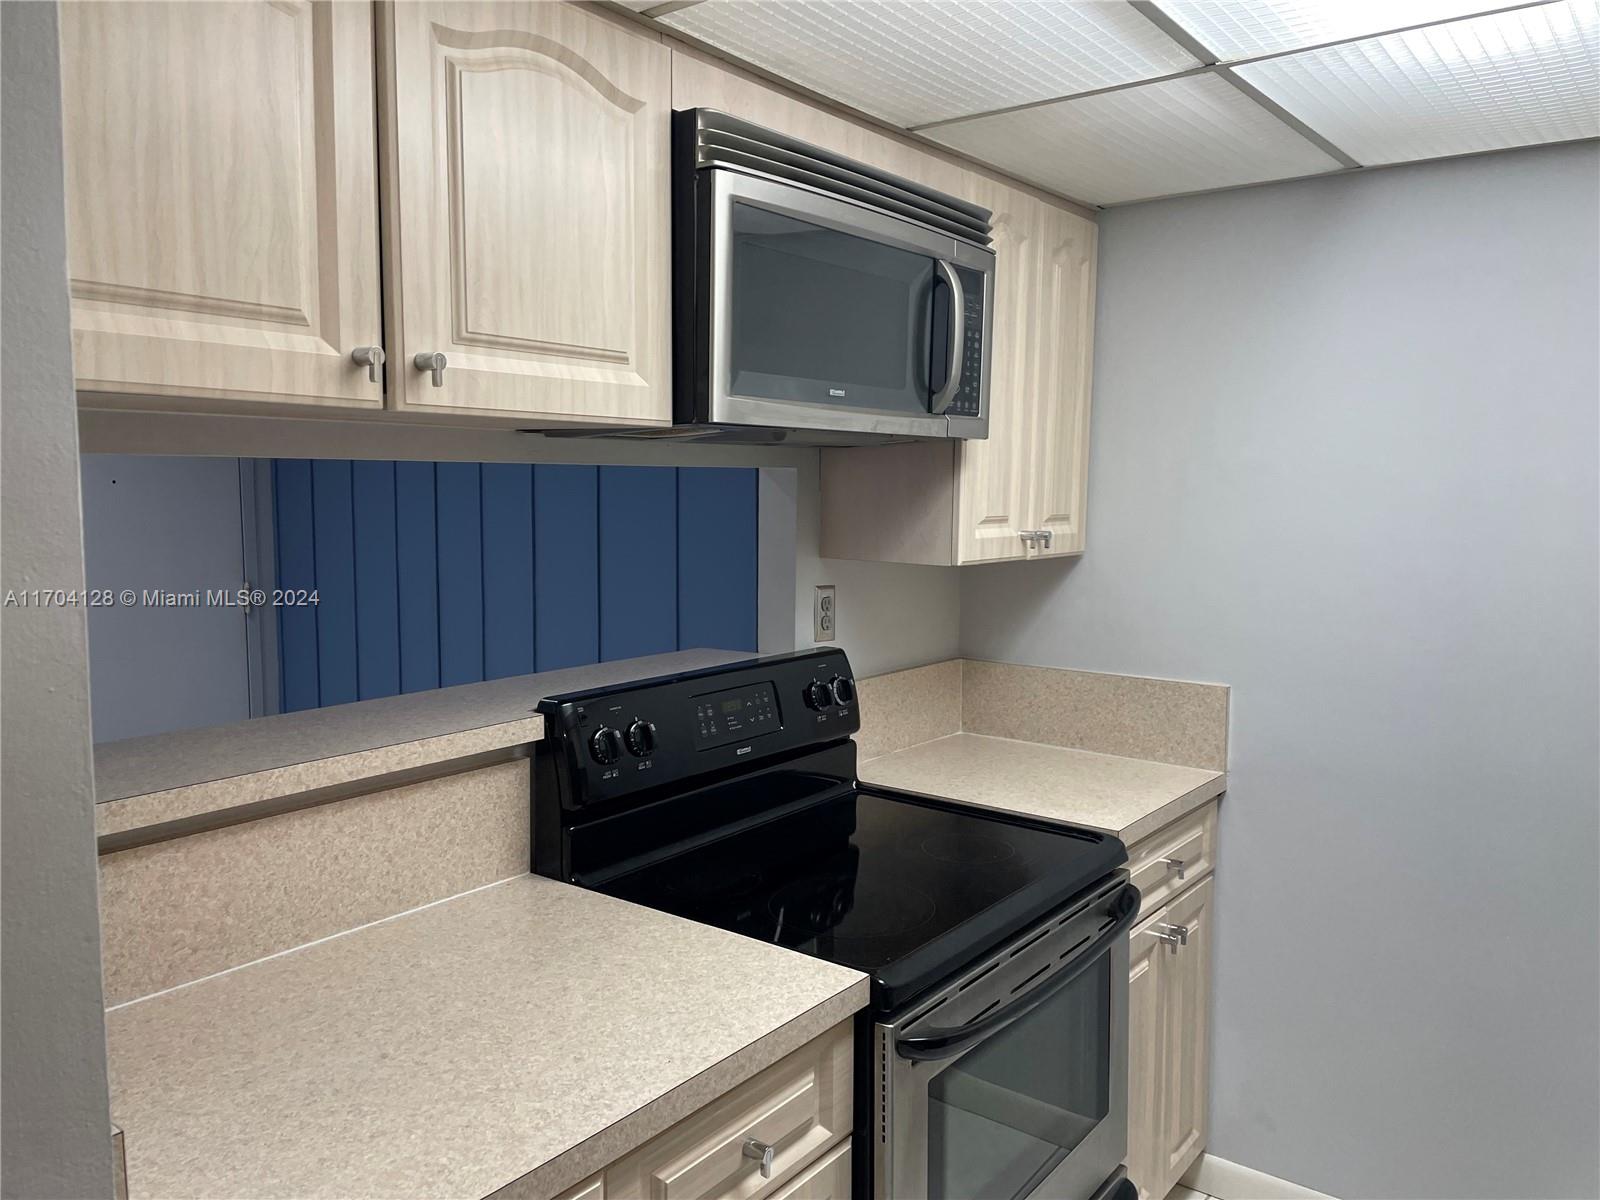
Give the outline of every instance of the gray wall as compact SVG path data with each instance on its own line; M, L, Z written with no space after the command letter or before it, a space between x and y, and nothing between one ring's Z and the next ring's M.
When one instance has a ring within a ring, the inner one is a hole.
M855 673L863 677L952 658L957 654L960 623L961 571L955 568L852 561L820 557L819 457L814 451L797 473L795 645L812 646L814 586L831 583L836 587L837 643L845 649Z
M1088 551L1077 565L981 568L963 576L961 649L973 657L1225 682L1234 686L1230 793L1222 806L1211 1151L1340 1197L1597 1197L1600 1112L1600 926L1597 492L1600 156L1590 142L1111 210L1102 219Z
M6 609L0 629L0 671L4 680L0 741L0 947L0 1195L29 1198L110 1196L111 1168L99 945L85 621L81 608ZM82 588L84 577L79 520L77 433L70 350L63 207L56 13L54 4L0 4L0 40L3 44L3 169L3 345L0 349L0 472L5 490L0 525L0 589Z
M88 454L81 457L85 569L88 588L112 591L238 589L249 580L269 583L247 567L241 507L241 461L235 458ZM231 723L251 717L251 687L246 609L217 606L170 608L119 604L91 608L89 616L93 735L96 742Z

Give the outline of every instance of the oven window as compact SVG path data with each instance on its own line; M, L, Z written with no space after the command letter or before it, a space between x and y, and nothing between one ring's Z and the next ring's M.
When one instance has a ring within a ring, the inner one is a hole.
M928 407L928 339L933 271L932 258L736 202L731 219L732 287L730 390L734 395L831 407L865 408L887 412L926 414Z
M1111 956L1104 956L1062 992L984 1041L933 1078L929 1085L928 1185L932 1200L995 1200L1026 1195L1092 1132L1109 1111Z

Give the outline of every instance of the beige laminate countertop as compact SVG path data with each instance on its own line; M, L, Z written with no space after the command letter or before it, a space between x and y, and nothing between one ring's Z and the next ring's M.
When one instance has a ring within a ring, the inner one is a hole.
M104 836L241 807L524 746L541 738L544 724L534 708L546 696L737 661L750 655L718 650L691 650L532 674L255 719L229 725L101 743L94 748L98 835Z
M861 763L858 774L866 782L997 810L1067 822L1113 833L1130 845L1225 791L1227 775L1221 772L968 733L955 733Z
M131 1197L483 1197L519 1179L518 1196L557 1194L849 1016L868 1002L867 976L820 960L543 878L524 876L117 1008L107 1013L113 1119L124 1129Z

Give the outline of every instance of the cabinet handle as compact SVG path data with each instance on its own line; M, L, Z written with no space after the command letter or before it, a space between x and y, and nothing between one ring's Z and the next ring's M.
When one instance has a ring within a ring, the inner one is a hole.
M1162 924L1153 927L1151 931L1157 938L1167 943L1171 954L1177 954L1179 946L1187 946L1190 930L1186 925Z
M1179 880L1181 881L1185 878L1186 862L1181 858L1162 858L1160 861L1165 864L1169 873L1176 873Z
M743 1157L759 1161L759 1172L762 1178L767 1179L771 1178L775 1147L752 1137L745 1140L742 1149Z
M355 364L367 367L369 380L372 384L380 382L379 372L386 360L385 352L380 346L374 345L356 347L351 353L350 357Z
M1041 530L1036 532L1038 537L1042 538L1043 542L1043 547L1047 550L1051 548L1053 540L1053 530Z
M436 388L443 387L443 375L447 365L447 356L441 352L420 352L415 355L413 361L414 366L417 370L430 373L432 386Z

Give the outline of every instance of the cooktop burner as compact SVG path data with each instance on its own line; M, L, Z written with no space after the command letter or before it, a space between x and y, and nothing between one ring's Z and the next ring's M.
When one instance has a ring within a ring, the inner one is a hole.
M857 789L678 853L600 885L599 891L788 947L871 973L878 1002L896 1005L1009 932L1038 918L1105 875L1120 859L1120 845L1093 832L1010 820L889 793Z

